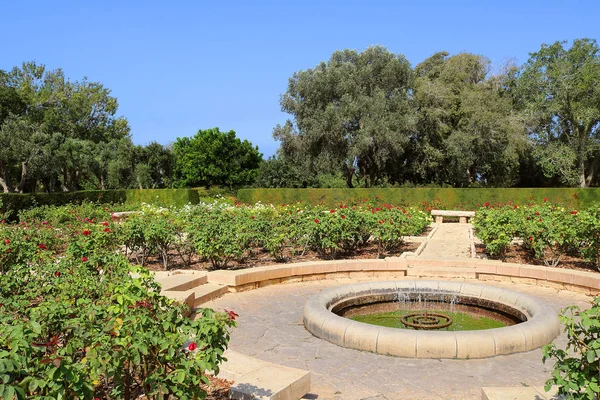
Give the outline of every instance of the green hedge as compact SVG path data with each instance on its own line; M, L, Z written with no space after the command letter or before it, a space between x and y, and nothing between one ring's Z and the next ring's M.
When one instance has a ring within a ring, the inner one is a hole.
M333 205L340 202L356 201L378 197L378 201L398 205L417 205L423 202L429 203L434 202L443 208L452 209L465 209L472 210L487 202L494 203L505 203L526 204L530 202L543 202L545 198L553 202L561 203L573 208L583 208L600 201L600 188L590 188L586 189L570 188L468 188L461 189L453 188L420 188L358 189L240 189L237 193L238 201L250 204L257 202L279 204L287 204L301 201L307 203Z
M182 206L188 203L197 204L199 201L199 191L195 189L140 189L134 190L80 191L76 192L54 193L28 193L24 194L4 193L0 193L0 214L6 212L11 212L11 217L15 218L19 210L45 205L63 205L71 203L80 203L84 201L88 201L100 203L108 203L138 205L145 203L166 206ZM212 195L211 191L202 191L201 195L208 198Z

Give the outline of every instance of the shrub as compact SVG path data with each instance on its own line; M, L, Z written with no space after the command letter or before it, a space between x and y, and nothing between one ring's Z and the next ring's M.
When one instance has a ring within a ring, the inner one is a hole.
M513 205L500 208L491 208L485 207L479 209L472 221L476 235L482 240L485 245L488 252L493 256L498 256L503 258L507 249L510 245L520 226L519 214L514 211Z
M198 383L205 381L204 370L217 370L229 338L227 329L235 324L226 314L203 309L195 322L185 318L186 308L160 295L160 289L146 269L132 269L122 256L114 253L101 272L79 261L69 258L31 263L26 266L16 266L8 273L0 275L0 322L5 328L0 331L0 370L3 376L0 392L1 398L34 399L82 398L134 399L142 395L149 399L161 399L170 396L182 399L199 398L205 396Z
M577 227L577 236L579 240L578 244L581 249L582 254L586 260L592 262L600 272L600 208L596 207L592 207L580 213L579 220Z
M551 377L548 381L545 389L549 392L551 385L558 385L558 393L568 398L594 400L599 398L600 390L600 297L596 297L592 302L590 309L582 311L578 306L571 306L564 309L559 317L565 328L568 341L565 349L559 349L554 343L543 347L543 362L551 358L556 359Z

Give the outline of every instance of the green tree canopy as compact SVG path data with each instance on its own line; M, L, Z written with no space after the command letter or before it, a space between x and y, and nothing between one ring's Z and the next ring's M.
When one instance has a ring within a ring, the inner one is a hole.
M411 78L411 68L404 56L391 53L381 46L375 46L360 53L354 50L335 51L327 63L323 62L314 68L297 72L290 78L287 91L280 97L282 110L292 115L293 119L282 126L278 125L274 130L273 136L281 142L281 156L292 160L315 174L326 173L343 173L349 187L353 187L353 177L362 178L365 186L373 186L383 179L386 166L403 153L409 141L411 131L415 120L413 107L409 94Z
M530 58L517 75L515 95L515 103L519 109L524 110L528 118L530 134L536 145L535 155L547 176L558 176L564 184L585 187L599 183L598 172L600 165L600 52L596 41L592 39L576 39L568 49L565 41L542 46L539 51L530 54Z
M209 188L214 185L232 188L252 184L256 178L259 166L262 160L262 154L247 140L241 141L233 130L226 132L222 132L217 128L203 130L199 130L195 136L178 138L173 145L173 151L175 159L175 185L181 187L190 187L203 186Z
M461 187L478 184L498 186L510 186L518 180L520 154L526 145L523 125L518 115L513 111L511 99L506 90L507 74L489 74L489 61L481 56L463 53L448 58L448 53L441 52L434 55L415 67L414 97L419 107L417 128L411 142L411 149L406 162L410 174L406 179L414 182L448 184Z

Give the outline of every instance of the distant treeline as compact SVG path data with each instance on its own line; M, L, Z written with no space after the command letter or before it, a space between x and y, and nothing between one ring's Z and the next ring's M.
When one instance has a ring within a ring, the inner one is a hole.
M281 108L292 116L285 124L274 127L273 137L281 143L276 155L266 160L250 142L237 138L234 131L222 132L217 128L199 131L193 137L177 137L169 146L153 142L143 147L132 144L128 120L117 115L118 102L101 83L69 80L60 69L51 71L32 62L0 73L0 185L4 192L47 192L107 189L213 187L317 188L322 187L588 187L600 184L600 51L594 39L577 39L569 45L565 41L541 46L522 67L511 64L492 67L487 58L466 52L451 56L446 52L436 53L413 68L406 58L377 45L362 52L351 50L336 51L327 62L293 74L280 100Z

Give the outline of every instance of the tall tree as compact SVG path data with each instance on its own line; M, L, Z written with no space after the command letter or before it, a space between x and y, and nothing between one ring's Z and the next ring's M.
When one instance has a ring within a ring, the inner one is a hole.
M40 168L29 168L30 164L36 164L27 156L21 156L20 165L10 167L13 171L17 169L21 177L20 182L32 179L47 183L46 190L52 190L58 181L64 190L76 190L81 188L82 180L88 180L94 176L94 164L99 144L119 140L130 140L128 122L123 118L115 116L118 106L117 101L103 85L83 79L82 81L69 81L60 69L49 71L44 66L29 62L8 72L0 71L0 126L4 126L10 119L11 125L4 128L4 133L11 129L14 135L25 135L33 129L46 135L41 145L33 140L39 140L39 135L29 135L26 149L37 149L31 154L36 154L47 163L47 171ZM21 122L16 125L9 115L16 115ZM30 176L33 171L40 172L40 176ZM24 186L19 183L16 190L22 190ZM11 161L8 157L2 161Z
M178 138L173 145L173 151L175 158L175 177L177 186L184 187L204 186L208 188L214 185L225 186L231 188L252 184L256 178L259 166L262 160L262 154L247 140L241 141L233 130L226 132L222 132L217 128L205 130L199 130L195 136L191 137Z
M448 53L441 52L434 55L415 67L414 97L419 107L417 128L411 142L409 157L405 163L409 172L407 180L420 183L436 182L460 186L480 185L509 186L515 183L518 178L520 152L525 144L524 129L517 114L513 112L511 99L505 91L507 76L503 74L493 75L489 74L489 61L478 55L463 53L448 58Z
M595 39L576 39L568 49L565 41L542 46L539 51L530 54L530 58L518 75L515 93L515 104L527 113L531 138L537 143L535 154L546 175L559 177L564 184L582 187L588 187L599 182L600 153L600 51Z
M381 46L375 46L360 53L354 50L335 51L327 63L323 62L314 68L297 72L290 78L287 90L280 98L282 110L292 115L293 119L282 126L278 125L274 130L273 136L281 142L281 156L297 163L305 163L305 168L316 173L343 173L349 187L353 186L355 176L359 176L367 187L375 185L384 178L386 166L405 151L414 121L414 113L409 94L411 78L411 68L404 56L391 53Z

